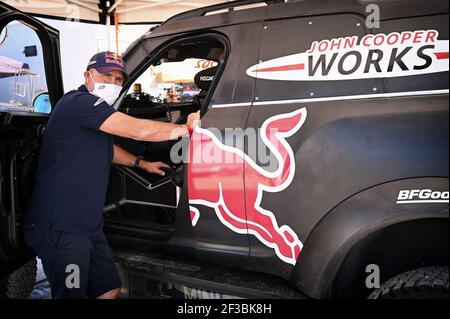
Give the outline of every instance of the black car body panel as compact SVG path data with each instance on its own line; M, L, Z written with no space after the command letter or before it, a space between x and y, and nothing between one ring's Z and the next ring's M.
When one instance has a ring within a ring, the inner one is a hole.
M296 166L298 170L290 186L281 193L265 193L260 206L283 212L277 216L280 224L287 224L296 229L306 248L312 231L321 220L336 207L360 192L380 184L416 177L448 177L448 171L448 116L447 97L439 96L434 97L400 98L404 104L401 110L398 106L398 99L382 99L343 101L308 103L301 105L278 105L276 112L281 108L287 112L303 106L307 108L310 121L305 124L303 133L288 140L296 155ZM254 255L252 262L255 270L261 271L270 269L271 274L286 274L288 279L292 270L279 263L275 263L276 257L270 255L267 247L251 239L251 244ZM256 128L265 119L273 115L275 108L264 106L252 115L250 121ZM424 100L436 100L425 113L422 106ZM395 202L399 191L391 192L389 202ZM429 188L434 186L424 184L423 187ZM351 225L352 219L345 219ZM261 121L255 121L259 116ZM383 129L379 129L382 122Z

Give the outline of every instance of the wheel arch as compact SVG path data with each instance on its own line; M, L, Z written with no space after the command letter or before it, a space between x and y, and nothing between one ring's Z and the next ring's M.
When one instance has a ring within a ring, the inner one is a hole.
M398 271L402 271L436 262L448 264L448 219L449 215L448 204L442 203L397 204L396 200L399 190L429 188L436 190L448 190L448 178L413 178L385 183L365 190L347 199L334 208L319 222L305 241L304 246L291 278L291 283L308 296L314 298L349 297L365 293L369 294L370 290L365 291L365 278L370 274L365 272L365 267L369 264L378 264L380 271L381 281Z
M432 218L422 218L404 221L381 228L357 242L350 250L343 260L331 284L326 289L326 296L333 298L346 298L367 297L374 289L367 288L365 283L367 277L371 272L365 270L368 265L373 264L377 266L379 270L380 284L399 274L421 267L448 265L449 238L448 234L449 224L448 218L441 218L437 216Z

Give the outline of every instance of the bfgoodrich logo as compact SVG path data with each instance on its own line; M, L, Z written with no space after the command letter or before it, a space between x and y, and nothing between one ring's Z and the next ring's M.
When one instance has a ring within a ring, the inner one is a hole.
M414 203L449 203L449 191L434 191L430 189L413 189L411 190L400 190L397 199L397 204Z

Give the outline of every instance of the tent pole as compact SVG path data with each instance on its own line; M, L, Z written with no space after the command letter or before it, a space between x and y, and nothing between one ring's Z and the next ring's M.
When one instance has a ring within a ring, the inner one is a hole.
M107 46L107 51L110 51L110 25L111 27L110 18L110 14L108 13L106 13L106 24ZM106 3L106 8L108 8L110 7L110 3L108 0Z
M108 13L111 13L114 9L115 11L115 8L124 0L116 0L114 4L108 9Z
M107 51L110 51L110 18L109 14L107 14L106 19L106 23L107 39Z
M114 10L114 17L115 29L116 47L116 53L119 54L118 36L119 32L119 13L118 15L117 10Z

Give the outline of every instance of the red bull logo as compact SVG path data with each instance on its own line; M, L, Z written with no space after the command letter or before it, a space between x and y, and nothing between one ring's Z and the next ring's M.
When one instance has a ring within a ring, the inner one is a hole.
M280 192L288 187L292 181L295 174L295 159L291 146L287 143L286 138L296 133L305 122L307 113L305 107L292 112L273 116L263 122L260 132L262 141L276 158L278 164L276 171L267 171L260 166L239 148L229 146L224 144L209 130L197 127L192 136L189 149L188 182L190 211L192 224L195 227L201 217L198 204L212 208L221 222L230 229L239 234L250 234L254 236L265 245L273 249L278 257L284 262L295 265L303 245L292 228L287 225L279 225L275 214L261 206L261 202L264 192ZM212 160L193 160L196 154L201 154L206 151L212 156ZM243 177L245 181L245 193L242 185Z
M109 53L105 54L105 62L108 63L112 63L120 65L122 67L124 67L124 64L122 59L118 54L114 53Z

